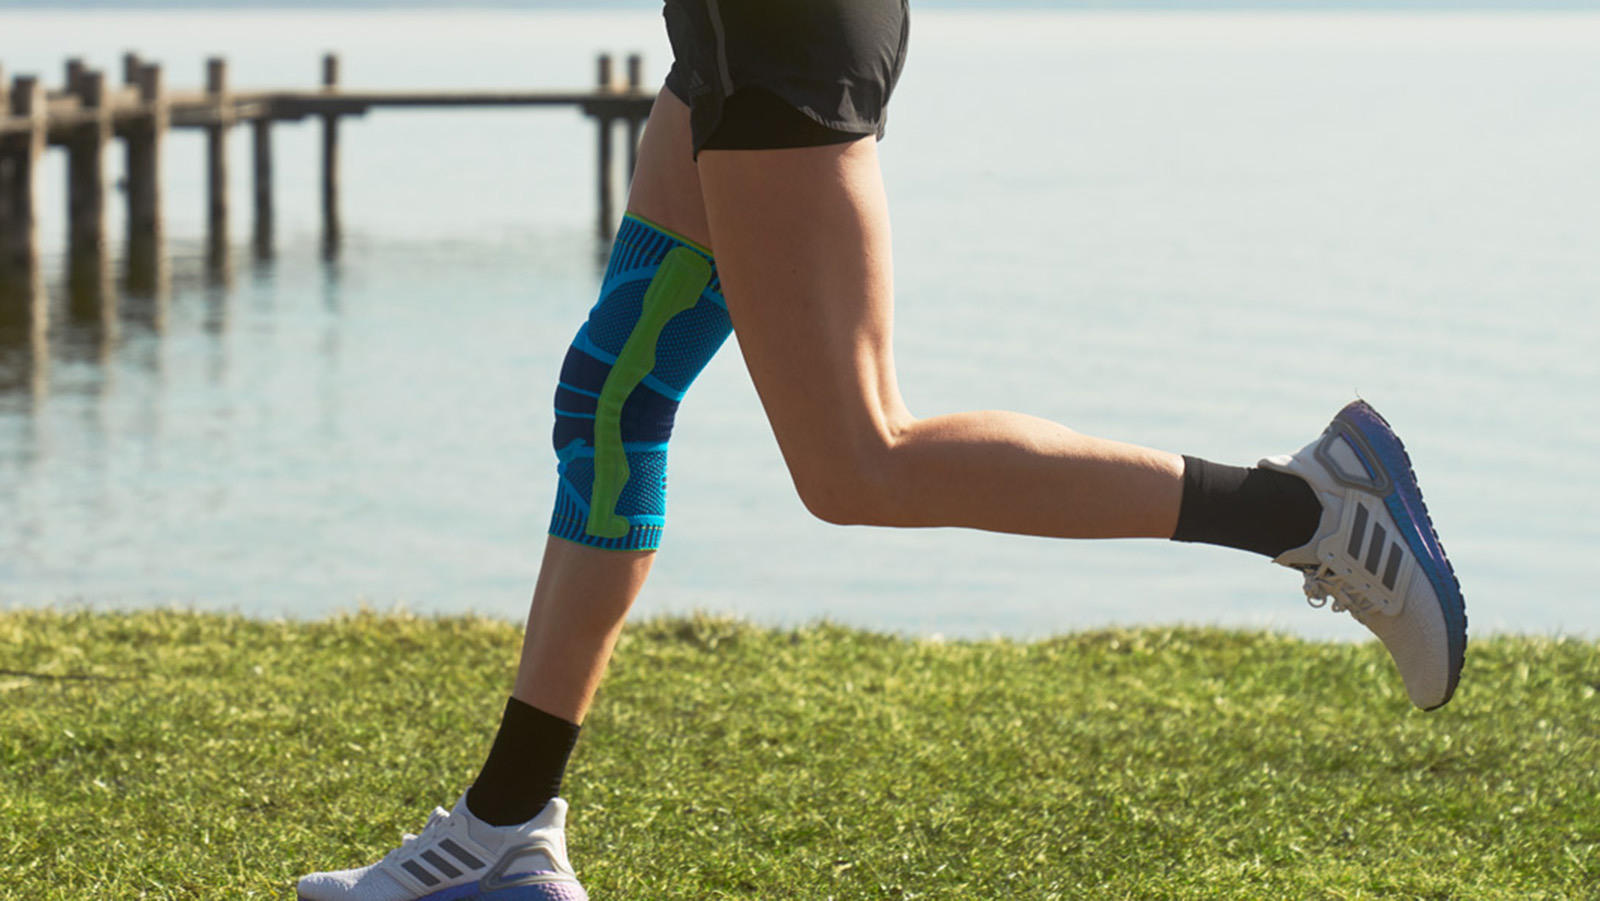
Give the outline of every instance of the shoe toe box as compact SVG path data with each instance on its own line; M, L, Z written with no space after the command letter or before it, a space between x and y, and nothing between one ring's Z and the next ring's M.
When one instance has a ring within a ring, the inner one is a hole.
M376 864L360 868L312 874L301 878L297 885L298 901L403 901L411 896L392 879L378 870Z
M1425 710L1437 708L1449 700L1454 688L1448 629L1440 602L1425 575L1417 571L1411 580L1402 609L1394 616L1377 613L1370 614L1363 619L1364 624L1381 640L1399 670L1409 697L1416 706Z

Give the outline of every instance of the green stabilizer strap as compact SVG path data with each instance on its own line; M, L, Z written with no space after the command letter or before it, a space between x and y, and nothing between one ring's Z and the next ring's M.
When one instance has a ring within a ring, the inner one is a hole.
M631 525L628 519L614 512L630 474L621 433L621 414L625 403L636 387L655 368L657 341L668 322L675 316L694 307L713 276L710 262L703 256L686 247L677 247L667 253L642 299L640 316L605 380L597 406L594 433L594 481L586 533L600 538L620 538L627 535Z

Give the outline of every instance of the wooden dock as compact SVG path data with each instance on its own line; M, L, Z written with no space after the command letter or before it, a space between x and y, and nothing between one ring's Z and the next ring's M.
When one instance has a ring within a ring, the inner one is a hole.
M128 290L149 293L160 283L165 267L161 164L165 134L178 127L206 132L207 240L212 255L225 258L230 246L227 135L232 127L251 127L255 248L258 255L271 256L274 220L274 167L271 128L278 123L319 120L322 131L321 201L324 250L333 253L342 235L339 190L341 120L382 109L521 107L573 107L597 122L598 231L609 236L615 205L613 136L618 122L626 127L627 172L632 172L639 135L655 94L642 88L640 57L628 57L625 80L618 78L609 55L598 57L596 87L585 91L474 90L470 91L351 90L341 84L338 56L323 58L320 87L308 90L238 90L230 84L226 60L209 59L203 89L169 90L161 66L127 53L119 85L77 60L68 60L61 90L47 90L37 76L21 75L8 82L0 65L0 305L7 295L37 298L40 274L38 181L42 158L50 147L63 147L68 155L68 283L74 298L112 297L107 247L108 149L119 139L125 146Z

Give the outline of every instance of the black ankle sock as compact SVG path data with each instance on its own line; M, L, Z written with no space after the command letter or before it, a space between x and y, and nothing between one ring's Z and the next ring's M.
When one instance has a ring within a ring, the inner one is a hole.
M566 764L578 737L580 727L511 697L506 706L501 725L481 772L467 794L467 807L474 815L493 826L518 825L536 816L551 799L559 795Z
M1185 455L1182 498L1178 525L1172 540L1205 543L1252 551L1272 558L1310 541L1319 526L1323 507L1308 484L1297 476L1268 469L1228 466Z

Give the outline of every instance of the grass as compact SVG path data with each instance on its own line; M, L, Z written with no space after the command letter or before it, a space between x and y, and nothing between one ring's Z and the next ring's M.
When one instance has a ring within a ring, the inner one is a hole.
M1600 884L1600 644L1583 641L1501 637L1474 643L1457 700L1433 715L1411 711L1382 648L1210 630L1105 631L1034 643L915 641L824 625L782 631L702 618L642 623L626 632L567 779L575 863L595 899L761 898L1184 899L1593 899ZM0 614L0 899L289 898L299 873L371 862L469 783L493 733L520 637L501 621L366 614L324 622L290 623L175 612L120 614L14 611Z

